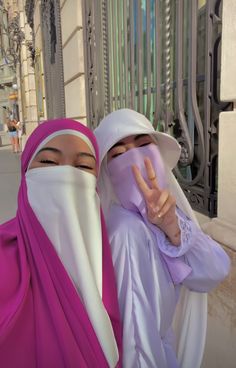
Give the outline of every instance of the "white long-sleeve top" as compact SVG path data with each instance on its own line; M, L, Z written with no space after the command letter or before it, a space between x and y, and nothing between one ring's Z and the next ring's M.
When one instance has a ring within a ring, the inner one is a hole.
M206 235L188 218L178 209L177 214L181 231L181 245L176 247L171 244L163 232L159 230L158 237L147 227L141 216L137 213L129 211L118 205L112 205L107 224L116 276L121 317L123 322L123 368L175 368L179 367L176 356L174 337L171 327L181 285L174 285L167 267L162 258L162 253L174 258L178 257L192 269L189 275L181 283L192 290L200 292L208 292L227 276L230 266L229 258L225 252L216 242Z

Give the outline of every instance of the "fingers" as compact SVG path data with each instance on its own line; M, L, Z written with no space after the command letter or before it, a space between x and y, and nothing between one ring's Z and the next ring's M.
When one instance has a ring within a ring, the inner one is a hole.
M147 175L147 177L149 181L150 186L149 187L148 185L144 179L140 171L136 165L133 165L132 168L135 179L139 187L139 188L144 195L147 195L148 191L148 189L149 191L151 186L152 189L156 189L159 191L160 189L158 185L158 181L156 175L156 174L151 161L150 158L146 157L145 157L144 161L146 169Z
M136 165L133 165L132 168L133 173L137 184L140 190L144 195L145 197L148 193L148 192L150 189L145 181L142 176L140 171Z
M162 218L163 217L167 214L170 209L176 206L176 201L174 197L166 190L163 190L158 200L157 205L157 210L156 208L158 218Z
M149 219L151 219L156 222L160 222L171 209L175 209L176 204L176 200L175 199L167 190L163 190L160 195L157 201L147 201L147 205L148 215Z
M148 178L151 186L153 188L159 189L158 185L158 181L156 175L156 174L151 161L150 158L146 157L145 157L144 161L146 169L147 175Z

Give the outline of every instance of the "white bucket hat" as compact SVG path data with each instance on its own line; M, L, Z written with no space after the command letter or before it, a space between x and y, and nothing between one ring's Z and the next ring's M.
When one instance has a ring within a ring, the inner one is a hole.
M133 110L127 109L121 109L111 113L104 118L94 132L98 141L100 152L100 165L107 153L112 147L115 144L120 140L131 135L146 134L153 136L157 143L163 159L166 165L171 169L175 167L180 157L181 147L175 139L166 133L156 132L148 119L143 115Z

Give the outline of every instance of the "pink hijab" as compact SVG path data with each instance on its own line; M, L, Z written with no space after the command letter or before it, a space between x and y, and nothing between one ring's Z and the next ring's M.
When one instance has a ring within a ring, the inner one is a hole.
M46 137L55 132L64 129L71 129L80 132L88 137L94 147L97 163L99 159L97 144L93 133L85 126L72 120L62 119L42 123L32 134L28 140L22 156L21 168L22 176L18 197L18 208L16 217L0 226L0 358L1 366L10 368L57 367L109 367L84 306L79 295L46 234L36 217L28 202L25 175L30 159L39 145ZM121 351L121 330L115 281L109 245L103 218L101 215L103 246L103 291L102 295L103 303L110 318L119 351ZM121 355L117 367L120 367Z

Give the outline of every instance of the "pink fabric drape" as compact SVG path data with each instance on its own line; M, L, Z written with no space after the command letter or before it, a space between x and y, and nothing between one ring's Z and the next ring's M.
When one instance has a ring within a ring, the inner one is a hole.
M109 367L79 295L44 230L38 221L28 202L25 174L29 161L39 144L49 135L56 131L64 129L73 129L81 132L89 138L95 149L97 162L98 162L98 151L95 139L91 131L80 123L71 120L61 119L43 123L33 132L28 141L22 156L22 178L18 196L18 210L15 218L0 226L0 367L14 368L79 367ZM103 254L103 303L110 317L119 350L121 353L121 330L114 274L109 244L102 215ZM120 359L117 366L120 366L121 358L120 352Z

